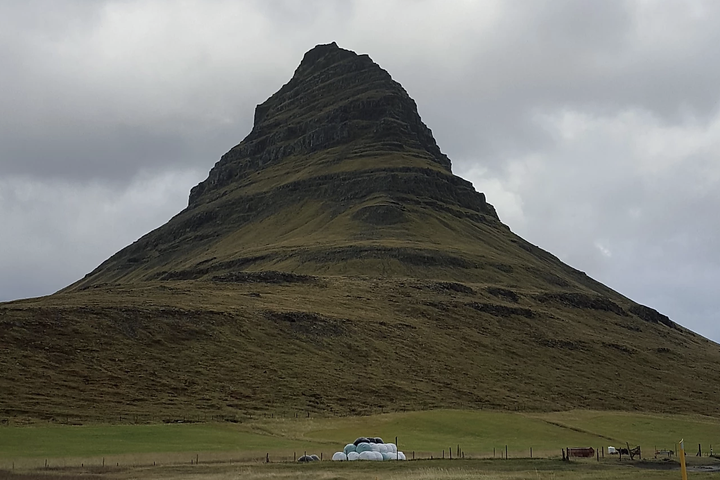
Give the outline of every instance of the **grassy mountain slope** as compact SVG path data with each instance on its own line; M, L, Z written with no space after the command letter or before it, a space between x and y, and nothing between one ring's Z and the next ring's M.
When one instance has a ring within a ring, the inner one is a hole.
M173 281L99 287L38 299L7 303L0 306L0 323L4 330L0 407L3 415L41 417L71 415L104 418L119 413L142 415L231 414L247 411L309 410L316 414L345 414L387 410L447 407L549 410L580 408L689 412L717 415L720 378L718 345L686 330L643 320L629 313L632 303L616 303L591 295L553 295L532 288L509 290L487 285L416 280L348 277L309 277L266 273L238 275L225 281Z

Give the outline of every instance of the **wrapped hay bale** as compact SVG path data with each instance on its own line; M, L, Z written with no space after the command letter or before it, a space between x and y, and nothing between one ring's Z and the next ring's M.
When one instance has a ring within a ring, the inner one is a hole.
M366 442L362 442L356 445L356 452L359 454L364 453L362 452L372 451L372 447L370 443Z
M371 441L371 443L382 444L384 443L382 439L383 438L377 437L368 437Z
M347 461L348 459L347 455L343 452L337 452L333 454L332 459L334 461Z
M382 453L383 459L383 460L388 461L394 460L398 459L396 457L397 454L395 453L385 452L387 453Z
M385 444L388 449L388 452L391 453L397 453L397 446L393 443L387 443L389 444Z
M351 443L352 444L347 444L344 448L343 452L347 455L348 454L351 452L356 452L356 445Z
M402 452L397 452L397 456L399 457L399 460L405 461L406 459L405 454Z
M359 454L356 452L350 452L347 456L348 461L354 461L359 460L360 454Z
M388 445L384 444L379 444L378 446L378 450L379 452L384 454L390 452Z
M360 453L359 459L361 460L376 461L382 461L383 459L382 455L378 452L370 451L367 451Z
M370 443L368 438L364 437L359 437L352 443L356 446L357 446L361 443Z
M313 462L314 461L320 461L320 459L317 455L313 454L311 455L310 456Z
M300 463L304 463L316 461L315 458L314 459L312 455L302 455L304 456L300 456L297 461Z

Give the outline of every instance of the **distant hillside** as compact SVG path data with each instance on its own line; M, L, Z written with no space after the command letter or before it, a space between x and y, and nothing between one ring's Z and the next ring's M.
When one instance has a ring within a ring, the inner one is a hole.
M637 304L512 233L483 195L451 172L451 161L442 153L405 90L367 56L341 49L333 43L309 50L291 80L256 109L253 131L214 166L207 179L191 190L188 207L164 225L124 248L76 283L49 297L0 304L0 369L0 416L41 418L66 415L100 419L112 413L174 415L298 409L336 415L371 411L446 407L548 410L583 408L720 413L720 346L687 330L651 308Z

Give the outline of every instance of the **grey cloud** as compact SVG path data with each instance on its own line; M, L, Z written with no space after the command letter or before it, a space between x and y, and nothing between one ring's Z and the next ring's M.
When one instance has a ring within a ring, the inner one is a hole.
M720 63L713 62L720 39L720 3L711 1L618 2L575 1L459 2L449 9L445 1L371 0L342 2L248 1L125 1L0 1L0 107L5 114L0 118L0 222L10 228L0 234L0 299L49 293L78 278L115 251L160 224L185 206L190 186L202 179L214 162L250 131L254 107L286 83L306 49L331 41L369 55L405 86L456 170L483 188L513 230L623 293L669 314L672 318L718 340L718 304L711 286L719 281L720 263L714 240L719 236L720 172L717 167ZM578 131L565 138L560 127Z

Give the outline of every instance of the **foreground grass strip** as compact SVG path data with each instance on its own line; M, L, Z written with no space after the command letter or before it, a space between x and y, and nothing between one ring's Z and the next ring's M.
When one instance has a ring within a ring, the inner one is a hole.
M586 480L627 480L641 478L645 480L667 480L679 478L677 470L665 470L663 465L649 463L640 469L638 465L585 462L568 463L557 460L525 460L504 461L482 460L394 462L355 462L349 463L325 462L302 465L294 464L231 464L159 467L95 469L73 469L50 471L38 471L17 475L0 471L0 477L4 480L73 480L79 478L99 480L105 478L116 480L163 480L167 479L218 480L242 479L259 480L306 479L363 480L376 478L386 480L428 480L432 479L453 480L479 479L492 480L524 480L528 479L567 480L573 479ZM714 480L720 479L720 472L697 474L695 478Z
M201 452L290 450L306 448L308 444L282 438L245 431L240 427L233 425L211 424L175 424L173 425L134 425L5 427L0 430L0 458L37 457L91 457L103 455L116 455L158 452Z

